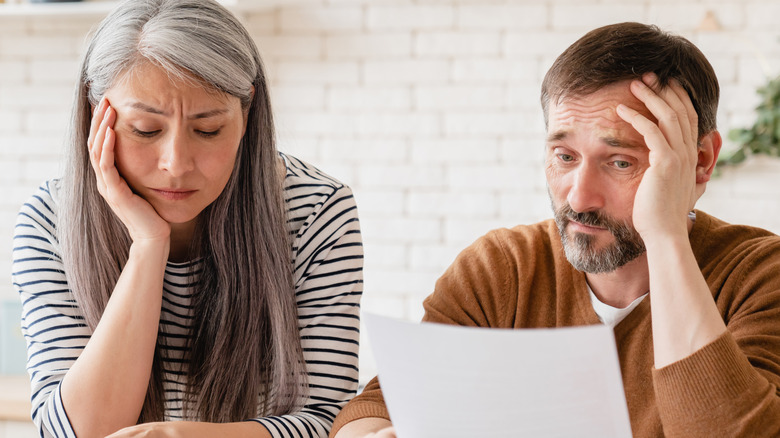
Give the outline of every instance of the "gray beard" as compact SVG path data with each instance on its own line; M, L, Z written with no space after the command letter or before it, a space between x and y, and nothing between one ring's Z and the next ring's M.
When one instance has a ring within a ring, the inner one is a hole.
M567 259L577 270L588 273L597 274L611 272L635 259L645 253L646 249L643 241L636 230L628 222L615 220L599 212L575 213L567 203L558 209L553 205L556 222ZM605 228L614 236L614 242L603 248L595 249L595 236L582 233L574 233L570 235L566 229L571 219L583 224Z

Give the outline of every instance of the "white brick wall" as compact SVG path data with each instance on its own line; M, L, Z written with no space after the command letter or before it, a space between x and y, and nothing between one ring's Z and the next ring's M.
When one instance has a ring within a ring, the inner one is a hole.
M269 72L281 148L310 161L354 187L362 218L366 257L364 309L404 318L419 319L422 299L432 290L435 280L463 247L491 228L541 220L550 216L542 168L543 121L538 102L538 88L544 73L557 54L592 27L616 21L636 20L655 23L691 38L713 62L723 88L719 121L722 132L751 121L757 99L754 90L767 76L780 74L780 29L776 22L780 7L776 0L310 0L278 2L283 5L246 13L241 17L255 37ZM17 208L41 180L57 175L78 61L86 35L98 17L23 18L0 15L0 183L3 187L0 211L0 296L14 298L8 277L12 227ZM729 169L711 184L699 206L726 219L756 224L780 233L780 161L753 160L740 169ZM713 12L724 30L703 32L695 29L708 11ZM369 351L364 356L364 379L374 372Z

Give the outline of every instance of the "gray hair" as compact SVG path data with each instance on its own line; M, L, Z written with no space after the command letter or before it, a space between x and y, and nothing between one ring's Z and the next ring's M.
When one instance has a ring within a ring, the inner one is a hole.
M201 213L192 249L203 262L197 266L201 273L193 295L193 331L188 347L185 416L203 421L222 422L246 420L257 415L282 415L297 410L306 391L306 375L297 324L297 315L290 257L291 246L286 227L286 213L267 86L257 48L244 27L230 12L213 0L124 0L98 27L83 58L67 149L67 172L62 181L62 199L57 232L68 282L88 325L94 331L127 259L131 241L126 229L97 190L87 148L92 109L112 86L144 62L156 65L178 80L193 81L204 88L239 98L249 117L232 175L221 195ZM148 391L139 422L163 420L165 400L162 385L161 349L157 349Z

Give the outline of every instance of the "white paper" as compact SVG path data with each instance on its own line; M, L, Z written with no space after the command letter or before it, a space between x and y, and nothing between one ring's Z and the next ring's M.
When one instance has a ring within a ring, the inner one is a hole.
M612 329L602 325L568 328L515 330L475 328L426 323L411 323L364 312L363 316L377 364L379 378L388 409L399 438L446 438L559 437L630 438L631 431Z

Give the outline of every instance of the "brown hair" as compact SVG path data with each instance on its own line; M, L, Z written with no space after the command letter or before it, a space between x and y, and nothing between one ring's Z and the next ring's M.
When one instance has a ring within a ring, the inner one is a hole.
M557 58L547 73L542 84L541 100L546 126L550 101L558 102L567 97L588 95L608 85L625 80L637 79L646 73L652 72L657 75L662 87L668 86L670 79L676 79L688 93L698 116L698 132L700 137L716 129L716 117L719 94L719 86L714 70L701 51L685 38L664 32L655 26L632 22L626 22L606 26L590 31L569 47Z

